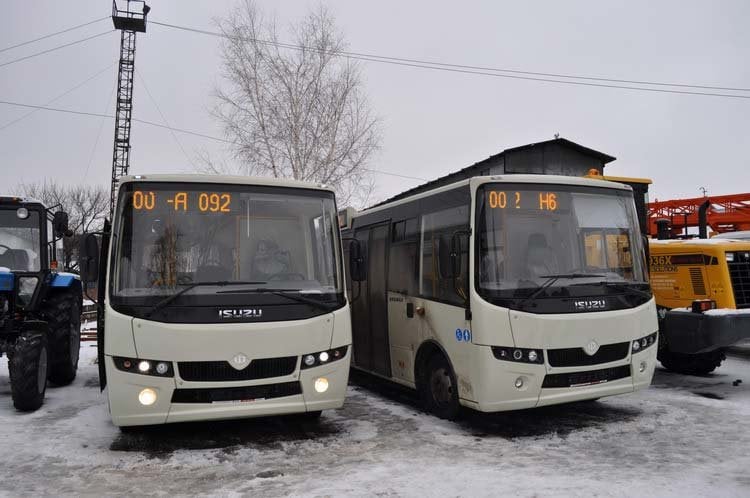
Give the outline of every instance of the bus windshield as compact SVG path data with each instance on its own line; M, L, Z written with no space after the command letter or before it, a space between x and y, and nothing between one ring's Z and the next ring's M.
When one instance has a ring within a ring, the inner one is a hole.
M260 186L153 182L126 185L120 194L118 223L114 231L114 258L111 293L120 303L129 300L140 305L153 304L190 286L188 294L221 296L230 284L232 290L290 292L318 299L329 299L343 292L335 206L333 194L325 191ZM223 285L200 285L201 282L219 282Z
M478 232L477 289L483 297L507 298L539 297L572 297L586 295L608 294L614 286L648 289L642 242L631 192L617 189L576 186L492 183L481 186L477 194L477 228Z
M40 223L39 212L34 210L21 210L15 208L11 209L0 209L0 267L16 271L40 271ZM19 210L23 213L20 217Z

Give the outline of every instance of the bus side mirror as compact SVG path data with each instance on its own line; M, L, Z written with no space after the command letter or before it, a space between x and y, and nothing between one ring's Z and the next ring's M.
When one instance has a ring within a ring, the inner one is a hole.
M63 211L58 211L54 213L52 223L54 233L56 237L71 236L72 234L69 230L69 218L67 213Z
M96 234L86 234L80 239L79 252L79 270L80 276L83 282L93 282L98 279L99 267L99 246Z
M349 263L350 277L352 281L360 282L367 279L367 271L364 257L360 242L356 239L352 239L349 246Z

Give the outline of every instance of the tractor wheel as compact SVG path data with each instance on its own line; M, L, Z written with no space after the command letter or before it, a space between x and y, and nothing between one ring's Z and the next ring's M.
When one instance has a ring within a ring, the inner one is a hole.
M49 380L53 383L60 386L68 385L75 379L80 351L80 310L78 297L71 291L54 293L46 302L47 309L46 314L48 321L50 333L50 359Z
M442 354L436 354L428 361L426 370L423 374L419 387L420 396L426 410L441 418L449 420L456 420L462 411L458 398L458 393L456 377L451 367Z
M658 352L658 359L667 370L689 375L706 375L714 371L726 358L724 351L720 349L706 353L694 354L685 354L669 352L668 350L663 349Z
M9 360L9 370L13 403L16 408L21 411L32 411L38 409L43 402L47 384L48 362L48 351L47 336L44 331L31 330L22 333L18 338L13 348L13 353Z

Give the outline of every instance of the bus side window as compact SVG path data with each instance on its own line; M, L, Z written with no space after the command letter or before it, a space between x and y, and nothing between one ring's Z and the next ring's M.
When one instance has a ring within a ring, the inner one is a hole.
M417 224L417 218L411 218L407 220L394 222L392 226L392 242L390 246L388 278L388 290L413 296L417 293L418 273L415 271L418 265L417 255L418 249L418 240L416 228Z
M456 293L450 268L444 268L445 264L441 265L441 261L450 261L446 254L440 254L450 250L452 237L458 230L468 230L469 214L469 205L462 205L428 214L422 217L420 294L426 297L457 304L463 305L465 301L464 297ZM466 266L468 259L468 245L465 239L460 242L461 251L459 268L462 272L456 277L459 281L467 279Z

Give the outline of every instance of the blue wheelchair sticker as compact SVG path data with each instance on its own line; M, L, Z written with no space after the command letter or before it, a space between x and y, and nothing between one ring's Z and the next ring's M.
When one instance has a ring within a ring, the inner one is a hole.
M467 329L461 330L463 329L456 329L455 333L456 339L459 342L470 342L471 340L471 334L469 330Z

